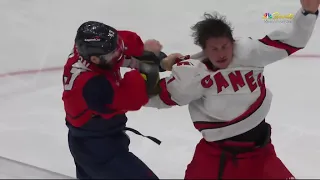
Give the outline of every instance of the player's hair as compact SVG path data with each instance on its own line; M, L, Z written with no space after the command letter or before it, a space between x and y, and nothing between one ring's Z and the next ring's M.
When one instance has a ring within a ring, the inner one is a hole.
M194 43L199 46L203 49L205 48L206 40L213 37L213 38L220 37L225 37L229 38L233 43L234 41L233 34L233 30L231 26L230 22L227 21L225 16L220 15L218 12L213 12L212 14L206 13L204 13L204 20L198 22L190 28L193 31L192 36L194 39Z

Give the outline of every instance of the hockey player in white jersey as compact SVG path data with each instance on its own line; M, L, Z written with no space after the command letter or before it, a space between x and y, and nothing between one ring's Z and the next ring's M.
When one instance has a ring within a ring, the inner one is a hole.
M149 100L148 107L167 108L177 105L181 106L189 104L189 112L194 125L202 134L203 138L196 147L193 159L186 169L185 179L294 179L294 177L277 156L270 138L271 134L271 127L265 120L271 106L272 94L266 87L263 74L264 67L270 64L287 57L306 46L313 33L318 14L319 0L301 0L302 7L297 11L292 22L286 29L274 31L263 38L258 40L247 38L239 40L234 40L230 26L222 16L205 14L205 19L193 25L195 43L201 47L203 51L186 60L175 63L170 56L162 62L166 70L172 70L172 75L159 81L159 93Z

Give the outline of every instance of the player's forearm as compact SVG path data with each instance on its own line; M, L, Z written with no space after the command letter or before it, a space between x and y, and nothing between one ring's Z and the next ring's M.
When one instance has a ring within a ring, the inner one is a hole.
M302 49L306 46L313 32L317 17L316 13L304 15L301 8L295 15L292 21L294 21L286 27L272 32L263 38L258 40L249 40L245 44L249 49L253 48L252 49L248 58L248 61L252 63L251 65L262 67L275 62L281 60Z
M317 18L317 14L308 13L310 14L303 13L303 9L300 9L295 15L293 19L292 26L291 30L285 29L281 31L276 31L270 34L270 37L278 37L279 40L281 40L287 44L301 49L305 47L307 44L313 32L316 22Z
M300 49L303 49L307 44L313 32L317 18L317 14L303 14L302 9L300 9L294 16L292 24L289 25L292 27L286 27L282 29L274 31L261 40L261 42L266 44L277 48L286 50L289 56L290 55ZM277 44L274 42L272 42L272 40L276 40L281 42L284 44Z
M143 63L157 64L159 66L159 70L160 72L164 72L166 70L161 66L161 62L167 55L161 51L159 56L157 56L153 53L148 51L144 51L143 55L141 56L139 56L133 57L129 59L125 59L122 65L122 67L126 67L128 68L135 69L139 70L140 68L140 64Z
M132 58L126 59L128 58L124 59L124 60L121 66L122 67L134 69L138 69L139 67L139 62L138 60L134 58Z
M200 60L204 60L202 59L206 58L203 51L201 51L195 54L192 54L190 57L190 59Z

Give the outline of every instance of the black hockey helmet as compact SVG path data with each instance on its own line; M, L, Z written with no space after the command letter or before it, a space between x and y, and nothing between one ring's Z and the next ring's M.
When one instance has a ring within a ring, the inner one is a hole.
M92 56L96 56L100 58L101 64L105 64L114 63L122 59L124 49L124 45L122 40L118 36L117 30L114 28L103 23L94 21L87 21L78 28L77 33L75 39L75 44L77 48L79 55L88 60Z

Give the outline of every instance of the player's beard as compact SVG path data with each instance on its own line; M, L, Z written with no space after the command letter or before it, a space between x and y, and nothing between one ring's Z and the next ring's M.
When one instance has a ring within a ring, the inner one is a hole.
M110 64L100 63L101 64L97 64L97 68L98 67L105 70L112 70L114 66L115 65Z
M104 70L109 70L111 71L115 69L118 69L121 65L123 61L121 60L117 61L113 61L107 62L103 60L100 59L100 63L96 65L98 66L96 67L98 67Z
M100 56L100 60L99 64L97 64L98 67L105 70L113 70L119 68L123 62L124 57L122 52L121 51L120 55L117 56L112 58L112 59L108 61L109 60L105 60L109 58L106 58L106 59L102 56Z

